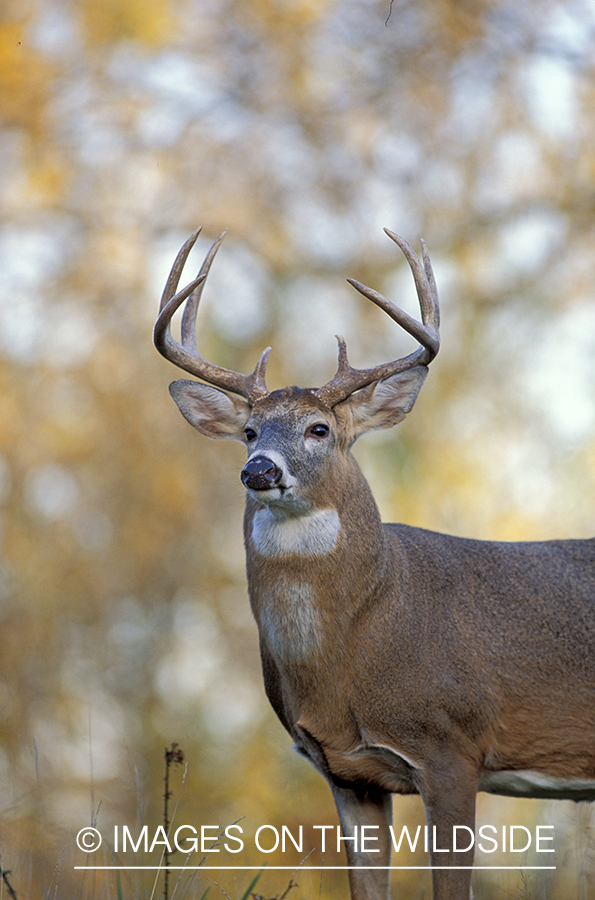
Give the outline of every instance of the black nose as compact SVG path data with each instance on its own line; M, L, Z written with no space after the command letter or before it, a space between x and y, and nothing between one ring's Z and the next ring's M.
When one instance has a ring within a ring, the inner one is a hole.
M276 485L281 480L282 472L274 462L265 456L257 456L248 461L241 473L241 479L243 484L247 487L253 490L266 490Z

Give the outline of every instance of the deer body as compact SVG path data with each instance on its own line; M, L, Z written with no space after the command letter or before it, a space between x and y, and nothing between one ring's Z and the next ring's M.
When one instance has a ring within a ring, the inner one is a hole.
M386 374L350 368L340 351L339 373L324 389L287 388L268 393L258 366L249 385L231 386L244 399L197 382L176 381L170 389L184 416L204 435L241 440L248 446L248 460L241 475L247 491L244 531L250 601L259 631L263 672L267 697L297 746L325 776L333 791L344 834L354 834L354 826L373 826L375 852L358 852L353 842L346 842L352 900L380 900L387 897L392 793L419 793L425 805L432 845L433 885L435 900L469 900L473 852L452 852L453 826L474 827L477 790L516 796L595 800L595 540L524 543L483 542L452 537L402 525L382 524L372 493L349 449L360 433L397 424L411 410L427 372L427 353ZM420 299L429 336L398 320L429 348L433 328L426 295ZM423 256L429 291L436 294L428 258ZM169 315L182 293L162 305ZM420 276L406 248L420 293ZM198 375L208 378L200 358Z

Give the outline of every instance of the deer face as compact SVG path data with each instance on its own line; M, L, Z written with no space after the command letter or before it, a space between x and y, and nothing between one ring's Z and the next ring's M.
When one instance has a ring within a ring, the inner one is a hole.
M427 367L417 366L368 386L329 408L312 390L293 386L275 391L253 404L202 383L186 381L173 382L170 390L183 415L200 432L214 439L235 439L247 444L248 460L241 473L241 479L249 495L278 517L308 515L325 505L326 498L333 494L344 473L349 449L358 436L368 431L393 426L403 419L412 407L427 373Z
M333 468L341 464L336 452L344 442L341 424L336 415L308 390L292 387L271 393L265 400L255 404L243 434L248 450L248 460L241 474L241 479L251 497L269 507L276 516L309 514L321 503L322 486L334 481Z

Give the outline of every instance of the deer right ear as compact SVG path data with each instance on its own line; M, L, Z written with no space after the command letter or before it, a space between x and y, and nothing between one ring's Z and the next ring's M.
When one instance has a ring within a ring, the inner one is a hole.
M244 399L224 392L209 385L193 381L179 380L169 385L170 393L182 414L193 427L206 436L215 439L233 439L244 441L244 428L251 414L251 407Z

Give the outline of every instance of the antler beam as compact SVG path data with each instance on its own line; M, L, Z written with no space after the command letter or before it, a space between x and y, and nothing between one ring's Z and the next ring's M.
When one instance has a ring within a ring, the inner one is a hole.
M154 343L159 352L167 359L184 370L216 386L240 395L252 403L267 396L269 392L266 385L265 377L270 348L264 349L253 372L248 376L213 364L201 356L196 346L196 317L204 285L212 263L226 232L222 233L212 245L202 265L197 278L176 294L184 264L201 231L200 227L187 240L176 257L165 286L160 303L159 315L154 330ZM186 306L183 314L181 332L181 345L171 335L171 321L174 314L186 300Z

